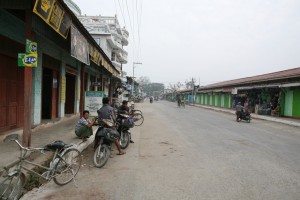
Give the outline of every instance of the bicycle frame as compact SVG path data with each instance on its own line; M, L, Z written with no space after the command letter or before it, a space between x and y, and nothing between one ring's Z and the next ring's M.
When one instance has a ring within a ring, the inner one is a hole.
M26 159L28 159L26 156L29 151L34 152L38 151L42 154L44 154L45 148L28 148L24 147L20 144L18 140L14 140L18 145L20 149L20 157L19 157L17 170L21 172L22 170L22 169L34 174L48 181L55 177L55 169L54 171L55 165L55 159L60 159L64 160L60 155L58 150L55 151L51 161L50 163L50 167L43 166L35 162L32 162ZM47 173L46 177L22 165L25 163L28 164L32 166L39 167L45 169Z

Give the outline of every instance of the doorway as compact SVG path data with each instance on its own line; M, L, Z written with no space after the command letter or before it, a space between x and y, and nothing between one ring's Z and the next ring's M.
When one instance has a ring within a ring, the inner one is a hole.
M58 75L58 72L47 68L43 68L42 90L42 119L53 119L58 117L58 83L57 79Z
M76 76L68 73L66 73L66 91L65 108L65 114L74 114L75 104L75 92L76 80Z

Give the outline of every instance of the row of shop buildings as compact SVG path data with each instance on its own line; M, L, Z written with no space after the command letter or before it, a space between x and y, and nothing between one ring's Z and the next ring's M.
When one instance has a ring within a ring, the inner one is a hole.
M63 0L0 0L0 7L0 86L0 135L6 131L19 128L30 129L41 124L44 119L52 119L62 118L70 114L77 114L85 109L87 96L91 97L88 101L93 102L93 96L101 97L107 96L111 99L120 95L132 84L132 79L125 80L122 76L122 64L127 63L127 52L116 48L117 55L114 51L104 51L74 13ZM128 44L128 33L125 29L119 35L115 34L122 46ZM28 42L37 48L34 56L27 52ZM19 59L20 52L24 54L26 58ZM122 59L123 63L115 62ZM33 59L34 63L27 63Z
M234 109L236 104L239 102L251 111L261 115L267 115L287 117L298 118L300 119L300 68L291 69L267 74L221 82L205 86L195 89L191 89L169 92L164 94L166 99L175 101L178 98L185 99L192 103L209 106Z

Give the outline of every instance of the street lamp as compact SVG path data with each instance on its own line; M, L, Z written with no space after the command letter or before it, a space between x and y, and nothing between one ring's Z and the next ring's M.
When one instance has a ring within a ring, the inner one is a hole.
M134 85L134 77L135 79L134 74L135 65L141 64L140 65L143 63L139 62L133 62L133 70L132 83L131 93L133 97Z

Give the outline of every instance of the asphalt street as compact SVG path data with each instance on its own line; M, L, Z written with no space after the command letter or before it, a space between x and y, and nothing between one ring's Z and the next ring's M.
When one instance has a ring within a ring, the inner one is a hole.
M144 125L132 129L134 144L130 144L125 155L114 155L102 169L95 168L92 161L93 151L91 146L84 151L84 163L77 177L77 188L73 182L65 186L58 186L51 182L26 194L22 199L90 199L121 200L166 200L173 199L184 200L206 200L210 199L215 200L251 200L255 199L274 200L295 200L300 199L300 128L262 120L253 120L249 123L245 122L236 122L234 115L194 107L178 108L174 102L156 101L152 104L147 102L137 105L143 112L145 119Z

